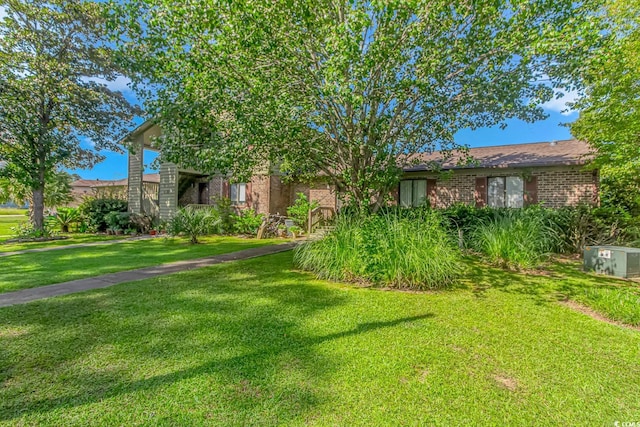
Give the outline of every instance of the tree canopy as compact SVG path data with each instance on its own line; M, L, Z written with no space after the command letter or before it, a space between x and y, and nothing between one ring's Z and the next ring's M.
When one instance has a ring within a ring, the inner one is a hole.
M8 165L0 171L0 176L19 183L29 188L33 201L33 221L37 230L42 228L46 183L59 167L88 167L102 159L97 150L105 149L120 150L114 141L118 141L129 126L135 110L121 93L110 90L105 83L116 78L120 69L114 61L113 52L108 43L106 27L107 7L106 3L77 0L1 0L0 4L7 15L0 21L0 157Z
M572 134L578 138L589 142L597 154L596 163L603 166L608 174L617 176L616 181L635 182L636 189L640 182L638 172L640 165L640 0L612 0L607 3L607 19L609 36L604 44L586 64L581 73L586 88L585 96L572 106L581 111L578 120L571 125Z
M48 207L57 207L65 204L73 200L71 184L74 179L72 175L65 171L61 170L55 170L47 174L45 185L44 198L44 204ZM0 203L5 203L11 201L17 204L22 205L28 204L30 208L33 206L33 196L31 188L15 178L0 178Z
M399 178L402 168L418 160L415 155L437 149L458 149L453 136L461 129L503 124L511 117L533 122L546 116L539 105L552 97L556 89L572 90L576 67L601 39L596 1L546 0L507 1L415 0L377 1L315 0L285 1L261 0L170 2L158 0L135 0L125 5L120 20L123 58L129 61L138 82L146 84L147 92L141 91L150 114L164 130L158 141L165 159L189 165L208 172L228 172L241 179L263 164L277 165L287 176L324 177L357 204L380 206Z

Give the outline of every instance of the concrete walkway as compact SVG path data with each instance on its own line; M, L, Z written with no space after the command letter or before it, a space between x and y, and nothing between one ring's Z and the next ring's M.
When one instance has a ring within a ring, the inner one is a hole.
M296 242L259 247L208 257L171 263L114 273L83 279L0 294L0 307L15 305L41 299L107 287L126 282L130 282L204 267L231 261L241 260L263 256L291 250L296 246Z
M0 252L0 257L3 257L17 255L30 253L43 252L68 249L81 248L95 246L99 246L120 243L156 238L156 236L143 235L145 236L131 237L125 239L111 240L107 240L94 242L65 245L30 249L8 252Z

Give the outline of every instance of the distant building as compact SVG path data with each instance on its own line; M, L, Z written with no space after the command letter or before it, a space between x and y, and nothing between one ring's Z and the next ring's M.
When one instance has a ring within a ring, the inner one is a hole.
M67 205L71 207L76 207L80 205L85 197L90 197L113 198L127 200L128 188L128 178L117 180L102 180L98 179L94 180L83 179L79 179L71 183L73 200ZM156 194L158 185L160 181L160 174L144 174L143 179L145 189L151 194Z

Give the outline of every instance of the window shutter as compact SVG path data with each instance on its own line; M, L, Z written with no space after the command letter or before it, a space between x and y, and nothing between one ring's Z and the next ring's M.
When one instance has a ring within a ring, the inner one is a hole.
M524 205L527 206L533 205L538 203L538 191L537 176L532 176L525 180L524 197Z
M251 207L252 205L252 185L251 181L250 181L246 183L246 194L245 198L247 206Z
M475 190L474 199L477 207L482 207L486 206L487 202L487 177L476 177L475 184Z
M427 179L427 197L429 201L430 207L435 208L437 205L437 199L436 186L437 180L435 179Z
M222 197L226 198L230 198L230 187L229 182L230 181L224 180L222 184Z

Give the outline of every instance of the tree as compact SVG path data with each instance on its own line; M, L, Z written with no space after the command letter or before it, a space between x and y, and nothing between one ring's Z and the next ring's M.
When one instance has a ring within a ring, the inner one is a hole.
M97 151L105 148L120 150L113 141L121 139L135 111L121 93L109 90L103 82L116 79L119 69L113 60L113 53L108 44L106 26L107 9L104 3L76 0L0 0L6 14L0 23L0 157L8 166L0 170L0 176L21 184L28 188L32 199L34 229L42 229L47 183L59 167L89 167L103 158Z
M62 170L56 170L47 174L44 193L44 205L48 207L56 207L64 205L72 200L71 189L71 184L74 177L67 172ZM21 205L28 204L30 208L31 215L33 215L33 194L31 188L15 178L0 178L0 203L11 201Z
M599 1L460 1L442 0L416 1L313 0L301 1L242 0L230 2L171 3L158 0L139 0L128 4L119 25L129 31L121 35L123 48L138 81L147 84L146 98L149 112L163 129L163 136L156 141L166 159L208 171L230 172L240 180L266 161L293 177L325 177L359 206L380 206L400 177L402 168L419 160L416 155L436 149L457 149L454 139L457 130L502 124L511 117L531 121L546 117L539 105L554 96L554 89L573 88L572 71L599 40L598 21L594 13Z
M640 0L611 0L607 5L608 37L602 48L597 51L583 69L581 76L586 87L585 96L578 100L572 107L580 110L580 115L577 121L570 125L573 136L588 142L596 151L596 165L600 165L613 182L630 184L637 190L639 184L638 171L640 167Z

